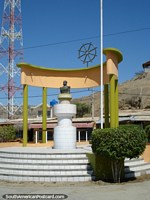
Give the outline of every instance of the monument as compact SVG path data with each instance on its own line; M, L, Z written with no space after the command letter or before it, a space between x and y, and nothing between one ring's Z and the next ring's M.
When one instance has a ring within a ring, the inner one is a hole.
M72 97L70 93L70 86L67 86L67 81L63 81L63 85L64 86L60 87L60 93L58 97L59 101L59 104L55 105L54 108L54 114L58 119L58 123L56 127L54 129L54 149L75 149L76 147L76 127L72 126L72 117L75 116L76 112L76 105L70 103Z

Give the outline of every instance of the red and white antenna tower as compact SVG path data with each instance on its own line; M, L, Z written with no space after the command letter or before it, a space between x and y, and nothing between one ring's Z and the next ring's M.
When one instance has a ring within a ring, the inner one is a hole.
M23 61L23 45L22 28L21 7L21 0L4 0L4 9L2 19L2 25L0 39L0 94L0 104L5 108L6 108L8 115L8 119L12 119L14 115L17 110L21 107L17 105L17 95L20 91L21 88L20 83L20 70L16 67L16 63ZM22 99L21 97L21 101L22 103Z

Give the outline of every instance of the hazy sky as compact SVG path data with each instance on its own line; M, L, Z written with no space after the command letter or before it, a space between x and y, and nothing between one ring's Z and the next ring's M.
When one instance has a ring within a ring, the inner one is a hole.
M78 49L85 43L92 42L97 48L97 56L92 63L89 63L89 67L100 63L100 0L22 0L22 23L24 47L24 62L45 67L54 68L74 68L87 67L78 58ZM149 10L150 6L150 0L103 0L104 26L104 48L111 47L119 49L123 55L123 61L119 66L119 82L121 83L132 78L138 72L142 70L142 64L150 59L150 14ZM4 0L0 0L0 28L2 23L1 16L2 18ZM90 92L82 93L77 92L72 96L76 97L90 94ZM34 93L31 91L32 95L41 95L40 91L34 88ZM37 98L33 104L41 103L41 98ZM53 94L59 92L56 90L49 90L49 94ZM58 98L56 96L48 97L48 101L54 98Z

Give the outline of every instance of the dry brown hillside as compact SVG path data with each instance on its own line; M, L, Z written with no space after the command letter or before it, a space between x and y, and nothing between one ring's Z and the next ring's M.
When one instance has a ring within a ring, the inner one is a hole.
M138 75L131 80L119 85L119 108L122 109L139 109L150 108L150 73L142 73Z
M150 108L150 73L140 73L131 80L125 82L119 85L119 108L120 110L135 109L141 109ZM92 99L92 95L84 97L78 99L74 99L73 102L77 102L86 103L91 105L93 99L94 105L94 116L99 116L100 112L100 94L98 91L96 94L95 92Z

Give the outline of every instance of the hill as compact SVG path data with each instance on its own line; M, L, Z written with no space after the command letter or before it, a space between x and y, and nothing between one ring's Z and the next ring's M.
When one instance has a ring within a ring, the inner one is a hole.
M119 108L124 110L129 109L143 109L150 108L150 74L149 72L147 73L143 73L139 74L136 76L131 80L119 85Z
M119 84L119 109L122 110L126 110L133 109L131 110L138 109L143 109L150 108L150 72L144 73L146 72L142 72L142 73L137 74L134 78L121 84ZM92 95L84 97L77 99L73 99L73 101L74 103L79 102L88 104L92 105L92 101L94 104L94 116L99 116L100 114L100 92L97 92Z

